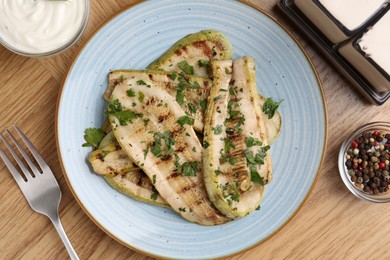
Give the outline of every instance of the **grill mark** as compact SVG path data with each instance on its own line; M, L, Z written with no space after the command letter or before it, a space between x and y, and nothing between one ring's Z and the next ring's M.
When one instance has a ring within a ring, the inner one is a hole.
M182 53L181 50L176 50L175 53L177 56L181 56Z
M138 187L139 186L142 186L143 181L142 180L142 176L139 176L136 183Z
M180 194L181 194L185 193L193 188L198 186L198 184L196 183L191 183L191 184L182 188L177 192Z
M164 114L158 116L158 122L161 123L167 119L171 114L169 111L168 113Z
M168 176L167 176L166 180L174 179L182 175L178 174L180 173L175 172L173 173Z
M215 42L216 47L220 50L223 51L225 50L223 44L221 42L217 41L218 42Z
M148 74L150 80L153 80L153 75L152 74Z
M212 55L212 51L208 45L207 45L205 41L198 41L193 43L193 46L198 49L201 49L204 54L208 57L211 57Z

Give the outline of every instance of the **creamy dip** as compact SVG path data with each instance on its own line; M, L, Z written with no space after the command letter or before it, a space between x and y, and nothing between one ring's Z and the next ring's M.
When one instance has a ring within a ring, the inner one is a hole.
M374 61L390 75L390 12L388 12L366 33L365 33L358 43L361 49L365 52L367 56L371 57Z
M60 48L68 43L79 31L83 24L86 5L84 0L51 1L49 0L0 0L0 40L13 49L25 53L37 54L49 52Z
M341 23L348 29L352 31L361 25L377 11L385 1L383 0L319 0L320 3Z

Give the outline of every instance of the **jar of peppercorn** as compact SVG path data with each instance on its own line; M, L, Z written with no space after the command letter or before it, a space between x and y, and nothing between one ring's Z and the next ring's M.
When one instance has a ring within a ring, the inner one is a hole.
M341 177L346 186L355 196L368 201L380 203L386 202L390 202L390 123L384 122L374 122L362 126L351 133L342 144L339 155L338 165Z

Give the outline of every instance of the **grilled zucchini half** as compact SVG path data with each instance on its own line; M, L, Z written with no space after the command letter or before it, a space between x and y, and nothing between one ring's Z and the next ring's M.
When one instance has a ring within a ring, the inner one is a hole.
M109 119L115 136L118 142L129 157L134 162L144 171L160 194L171 207L175 211L187 220L204 225L213 225L225 223L230 220L213 207L208 197L204 183L202 164L202 147L192 127L194 119L187 115L174 98L164 89L158 87L152 80L145 80L144 84L140 84L139 80L130 78L117 85L113 92L108 108Z
M207 103L207 98L209 95L210 88L212 84L212 80L206 78L195 76L188 76L174 72L170 72L147 70L142 71L138 70L119 70L110 72L109 77L109 84L106 92L104 96L106 100L109 100L112 92L116 85L126 79L136 79L141 85L143 84L147 87L146 81L150 81L155 85L166 90L171 95L187 114L191 115L195 120L193 127L197 132L203 132L203 118Z
M254 60L248 56L232 61L213 61L211 65L214 76L214 83L210 93L205 119L205 125L204 144L207 144L203 153L203 157L205 184L210 199L217 208L229 218L245 217L259 207L264 191L264 185L271 179L272 169L271 160L269 155L265 128L261 112L259 110L260 102L256 87L255 70Z
M167 71L171 71L182 72L186 74L206 77L210 76L208 72L208 65L210 60L220 60L231 59L232 53L232 48L228 39L220 32L212 30L202 30L200 32L188 35L178 41L156 60L151 63L146 69L157 69Z

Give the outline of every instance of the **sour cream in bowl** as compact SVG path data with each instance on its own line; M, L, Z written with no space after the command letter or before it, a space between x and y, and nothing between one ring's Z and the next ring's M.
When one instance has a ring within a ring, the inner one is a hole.
M56 54L65 50L74 44L83 32L88 21L89 13L89 0L0 0L0 43L11 51L21 55L33 57L42 57Z

